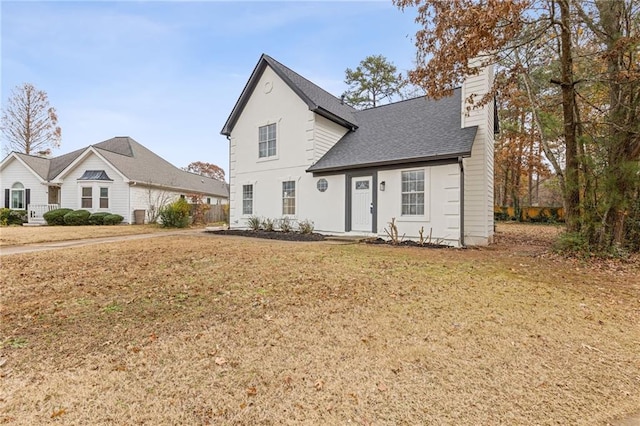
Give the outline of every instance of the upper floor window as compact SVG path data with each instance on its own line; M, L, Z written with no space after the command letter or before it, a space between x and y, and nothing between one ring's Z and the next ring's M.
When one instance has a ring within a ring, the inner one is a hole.
M253 214L253 185L249 184L250 185L243 185L243 195L242 199L243 203L243 209L242 211L244 215L249 215Z
M18 209L22 210L25 209L25 193L24 186L20 182L16 182L11 186L10 207L12 209Z
M104 209L109 208L109 188L105 187L101 187L100 190L100 199L99 204L101 209L104 208Z
M425 179L424 170L414 170L410 171L402 172L402 199L401 214L404 216L421 216L425 214Z
M81 208L92 208L92 187L82 187L81 190L82 191L81 196Z
M295 215L295 181L283 181L282 184L282 203L283 207L282 212L283 215Z
M263 126L259 127L259 158L264 158L274 156L276 155L276 123Z

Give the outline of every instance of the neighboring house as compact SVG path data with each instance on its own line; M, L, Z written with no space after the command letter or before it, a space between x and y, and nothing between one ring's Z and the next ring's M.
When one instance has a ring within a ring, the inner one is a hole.
M210 204L228 204L228 185L224 182L184 171L174 166L131 138L127 137L117 137L53 158L44 158L13 152L0 163L0 183L2 187L2 207L28 210L29 222L42 223L42 213L55 208L85 209L92 212L106 211L123 216L126 223L134 223L134 211L146 210L147 218L165 204L181 197L186 197L192 194L201 194L204 202Z
M488 91L493 77L491 68L483 69L479 75L471 77L449 97L436 101L422 97L358 111L267 55L262 55L221 132L230 140L230 227L243 229L251 216L314 221L316 231L329 234L385 236L391 220L395 218L400 236L417 240L421 227L425 238L455 246L489 244L493 239L493 160L494 108L493 104L477 109L468 109L465 100L474 94L476 101Z

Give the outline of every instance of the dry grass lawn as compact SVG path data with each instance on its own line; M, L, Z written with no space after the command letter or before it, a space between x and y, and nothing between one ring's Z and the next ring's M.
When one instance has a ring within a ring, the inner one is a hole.
M485 249L443 250L381 246L283 242L208 235L183 235L3 257L0 283L0 424L323 424L582 425L601 425L640 411L640 265L636 263L586 264L543 253L556 227L502 226L497 245Z
M160 232L165 232L168 228L163 228L156 225L123 225L119 226L38 226L36 227L22 226L0 227L0 246L20 245L81 239L131 235Z

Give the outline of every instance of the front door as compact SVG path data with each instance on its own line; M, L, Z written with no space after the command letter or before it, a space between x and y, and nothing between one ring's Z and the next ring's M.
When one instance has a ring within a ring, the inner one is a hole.
M56 186L49 186L48 189L48 204L60 204L60 188Z
M373 214L372 197L372 186L373 180L371 176L365 176L361 177L353 177L352 180L351 194L352 198L351 203L351 227L352 231L368 232L372 232L372 218Z

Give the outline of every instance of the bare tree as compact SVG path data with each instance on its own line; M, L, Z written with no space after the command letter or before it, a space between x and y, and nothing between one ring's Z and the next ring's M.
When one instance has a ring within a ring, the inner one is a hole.
M61 138L61 129L58 125L58 119L55 108L49 105L48 96L45 91L39 90L29 83L25 83L20 86L16 86L2 111L1 129L7 143L6 147L8 151L12 150L28 154L46 156L51 154L51 149L60 147Z

